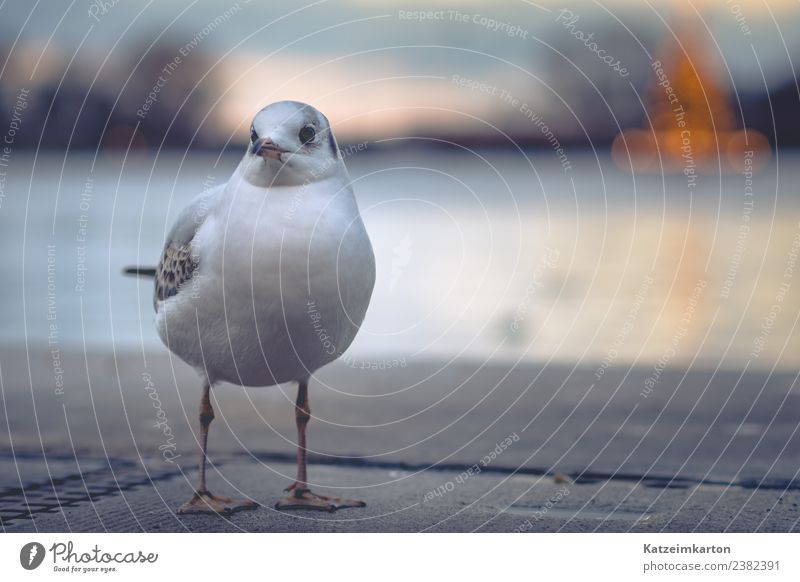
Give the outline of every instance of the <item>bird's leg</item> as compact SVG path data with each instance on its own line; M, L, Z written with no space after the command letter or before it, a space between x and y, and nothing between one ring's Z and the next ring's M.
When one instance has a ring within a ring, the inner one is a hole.
M201 433L200 437L201 451L199 470L198 486L192 498L181 506L178 510L178 514L203 513L228 514L241 510L258 508L258 504L252 500L244 499L235 499L214 495L206 488L207 444L209 427L214 418L214 413L210 400L210 383L206 380L204 385L199 417Z
M334 511L341 508L354 507L363 507L367 504L362 501L323 496L312 493L308 488L307 477L306 427L310 416L310 410L308 398L308 378L298 381L298 394L295 406L296 422L298 439L297 448L297 480L285 490L291 493L285 498L277 502L275 507L282 510L301 509L310 509L328 511Z
M295 407L297 434L298 439L296 456L297 468L297 478L295 482L287 488L287 491L293 491L297 494L308 490L307 479L307 463L306 430L307 424L310 418L310 409L308 398L307 380L303 380L298 383L298 392Z

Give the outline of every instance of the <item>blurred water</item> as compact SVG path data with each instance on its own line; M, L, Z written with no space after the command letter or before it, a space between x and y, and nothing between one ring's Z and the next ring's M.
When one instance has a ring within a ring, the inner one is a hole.
M753 197L746 198L744 175L702 176L695 191L689 191L685 177L631 176L615 169L606 155L570 154L571 170L565 170L551 151L446 153L429 150L373 153L368 150L347 160L376 253L379 279L364 329L348 353L350 365L393 365L428 356L544 360L586 364L596 369L635 362L649 365L697 362L707 366L795 369L797 364L800 267L791 263L800 243L797 185L800 181L798 153L783 153L753 179ZM87 155L31 157L15 151L0 200L0 238L4 252L0 320L0 343L5 345L54 346L123 351L153 348L160 343L152 325L151 284L120 276L121 266L134 263L153 264L159 255L166 230L185 202L204 188L226 180L238 159L193 154L130 159Z

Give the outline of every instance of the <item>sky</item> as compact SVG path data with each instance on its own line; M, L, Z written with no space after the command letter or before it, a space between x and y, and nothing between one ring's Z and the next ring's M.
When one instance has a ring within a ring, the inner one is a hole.
M413 126L455 125L467 133L480 127L469 116L500 124L508 116L494 94L458 84L454 76L505 91L545 114L560 116L558 95L583 91L580 69L594 74L599 62L558 21L562 8L579 17L578 29L596 34L610 54L617 46L622 60L629 59L633 84L647 79L643 48L656 50L661 37L669 34L676 12L676 3L649 1L572 2L509 0L495 2L434 0L336 0L299 3L216 0L159 2L140 0L38 0L34 2L3 2L0 6L0 54L12 53L0 75L0 81L33 84L58 77L67 65L89 85L99 71L129 74L132 53L145 55L151 43L167 43L208 59L217 86L209 122L232 134L245 133L253 112L269 102L289 98L311 102L337 120L340 134L358 136L382 135ZM684 0L677 5L687 12L699 14L709 29L708 50L718 52L720 66L727 66L738 91L759 91L792 78L788 54L800 59L800 12L800 3L781 0L702 1L690 4ZM610 92L627 89L611 76ZM456 118L446 112L454 108L461 112Z

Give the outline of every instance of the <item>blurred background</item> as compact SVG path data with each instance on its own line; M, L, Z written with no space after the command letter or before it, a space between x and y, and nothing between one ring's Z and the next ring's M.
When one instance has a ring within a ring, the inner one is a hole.
M148 356L166 354L152 326L151 286L119 275L125 264L155 264L171 221L195 194L227 180L246 146L252 116L271 101L293 99L311 103L329 116L340 143L376 253L379 282L362 332L339 366L341 370L404 368L418 362L472 361L511 368L519 363L587 370L593 383L638 366L654 387L667 371L795 372L800 345L799 200L800 93L795 67L800 61L800 4L787 0L578 1L339 0L304 3L247 1L41 0L0 3L0 238L3 250L0 321L5 390L31 385L29 398L83 394L87 380L98 368L109 383L129 361L128 373L145 368ZM88 356L114 358L109 366L90 369ZM395 388L373 382L364 392L388 393Z
M795 2L578 2L568 8L552 2L342 1L307 4L215 1L157 3L107 0L95 2L8 4L0 8L0 96L5 116L0 128L11 152L5 156L0 216L5 253L0 338L8 344L47 337L47 244L53 248L59 341L125 347L159 342L149 326L150 290L116 276L122 264L154 262L172 219L193 194L224 181L240 157L254 112L272 101L291 98L312 103L332 119L378 252L380 282L365 330L352 350L411 358L425 354L599 361L613 350L614 361L652 361L663 355L697 281L709 282L675 357L736 366L749 354L774 301L797 228L798 87L793 63L800 58L800 9ZM798 295L792 288L755 365L769 367L800 346L793 331ZM634 309L636 324L614 342ZM79 320L79 300L93 309Z

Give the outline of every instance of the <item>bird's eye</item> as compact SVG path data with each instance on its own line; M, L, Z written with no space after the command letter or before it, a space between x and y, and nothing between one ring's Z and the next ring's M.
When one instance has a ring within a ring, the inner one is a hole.
M258 135L253 126L251 126L251 130L250 137L252 143L255 143L258 139Z
M310 126L304 126L300 131L298 135L299 139L301 143L306 144L314 140L316 136L316 131L314 127L309 125Z

